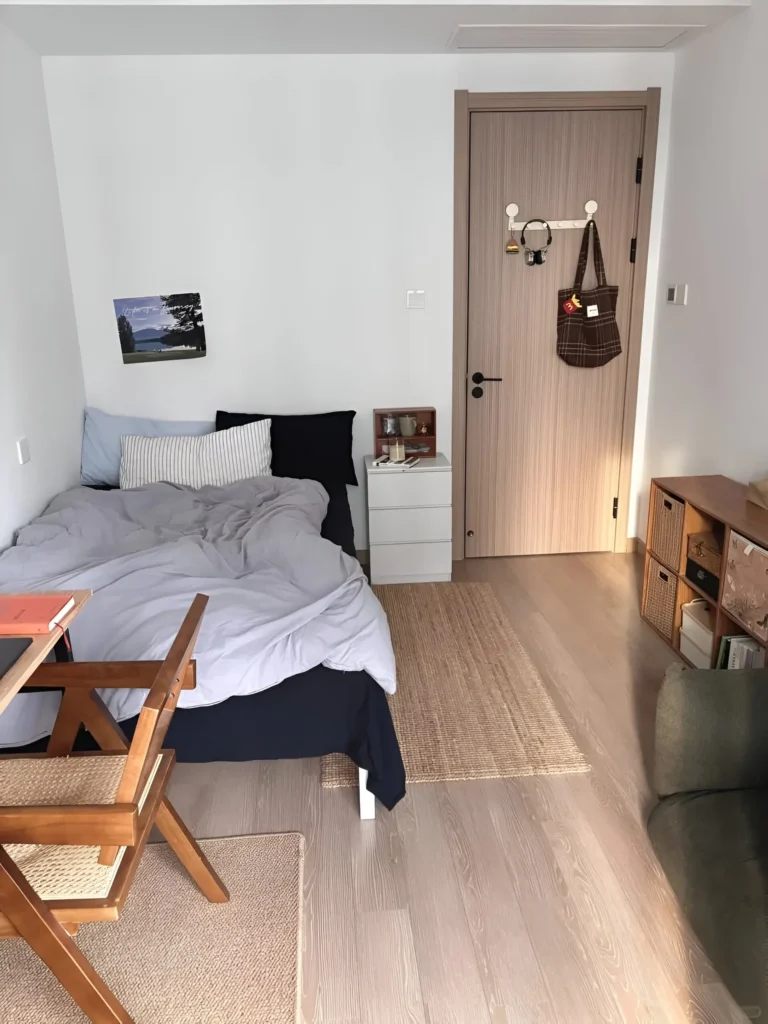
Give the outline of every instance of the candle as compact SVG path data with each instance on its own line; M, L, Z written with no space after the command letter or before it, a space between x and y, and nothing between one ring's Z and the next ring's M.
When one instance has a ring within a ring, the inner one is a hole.
M389 451L390 459L394 462L401 462L405 460L405 444L402 437L395 437L390 442Z

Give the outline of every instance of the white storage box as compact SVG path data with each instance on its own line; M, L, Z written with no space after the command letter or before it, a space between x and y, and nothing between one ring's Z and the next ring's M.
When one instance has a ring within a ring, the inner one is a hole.
M680 652L691 664L700 669L709 669L711 666L711 652L707 653L697 646L689 636L681 629L680 634Z
M688 640L692 643L710 660L714 644L715 612L706 601L698 599L682 605L682 621L681 632L685 634ZM682 635L681 637L681 651L682 649Z

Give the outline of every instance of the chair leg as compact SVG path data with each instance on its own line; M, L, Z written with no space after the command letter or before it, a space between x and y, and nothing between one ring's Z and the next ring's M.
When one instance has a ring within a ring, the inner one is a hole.
M10 856L0 846L0 908L19 934L39 956L94 1024L134 1024L132 1019L81 952L69 934L54 917L44 902L40 900Z
M96 691L92 690L88 692L88 698L84 706L84 724L103 751L128 751L130 744L125 734L111 714L103 700Z
M159 807L154 822L192 878L209 901L215 903L224 903L229 901L229 892L190 833L166 796Z
M83 713L84 705L89 696L89 691L79 691L71 688L65 690L62 696L61 703L47 747L47 753L51 756L65 756L71 753L81 724L84 720Z
M92 690L87 692L87 698L84 704L83 722L102 750L111 751L129 751L128 739L109 711L99 694ZM119 850L116 846L105 846L101 848L98 860L99 864L110 866L114 864Z

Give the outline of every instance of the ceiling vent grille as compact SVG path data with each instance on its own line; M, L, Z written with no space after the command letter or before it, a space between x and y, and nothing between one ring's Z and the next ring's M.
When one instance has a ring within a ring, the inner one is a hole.
M573 24L546 25L498 24L480 25L464 24L458 26L449 43L449 49L480 51L492 50L603 49L611 50L628 48L663 49L689 30L700 26L692 24L683 25Z

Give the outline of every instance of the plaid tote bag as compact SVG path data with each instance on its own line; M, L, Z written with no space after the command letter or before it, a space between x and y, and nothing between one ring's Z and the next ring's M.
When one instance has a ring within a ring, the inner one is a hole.
M621 345L616 313L618 286L607 285L598 229L594 219L586 223L580 250L575 281L572 288L559 289L558 295L557 338L557 355L570 365L591 368L604 365L621 353ZM597 287L588 291L582 288L588 260L590 232L594 234L593 251Z

